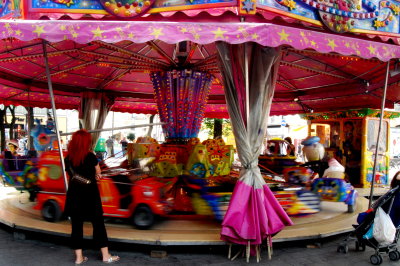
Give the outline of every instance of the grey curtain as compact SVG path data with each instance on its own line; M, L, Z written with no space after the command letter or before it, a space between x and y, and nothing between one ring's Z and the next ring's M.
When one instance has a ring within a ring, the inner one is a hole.
M263 139L265 135L270 108L272 101L277 75L280 59L280 52L278 48L263 47L255 43L235 44L230 44L222 42L218 42L217 47L219 55L220 69L223 77L226 100L234 134L239 158L244 168L240 176L242 181L257 188L261 188L265 183L260 173L258 166L258 157L261 151Z
M114 101L113 99L109 97L104 93L87 92L83 92L81 95L81 101L80 114L79 118L84 129L88 130L99 129L103 128L104 123L108 113L113 105ZM92 133L92 148L94 149L101 132Z

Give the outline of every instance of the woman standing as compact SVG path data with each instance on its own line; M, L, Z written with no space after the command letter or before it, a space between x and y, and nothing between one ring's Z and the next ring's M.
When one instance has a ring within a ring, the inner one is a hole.
M70 177L69 187L67 194L65 209L66 215L70 217L72 226L71 241L72 248L75 250L75 264L79 265L86 262L88 258L83 256L82 250L83 240L83 225L84 221L91 221L93 228L93 238L96 245L101 250L103 262L108 263L112 263L119 260L119 256L112 256L108 250L108 240L103 218L103 213L100 195L96 181L101 178L101 171L96 157L91 151L91 135L85 130L79 130L72 135L72 138L68 145L68 154L65 160L66 171ZM79 175L88 180L89 184L76 181L73 175Z
M394 198L394 200L392 204L392 208L390 212L390 216L392 220L392 221L396 228L399 226L400 226L400 189L399 189L396 194ZM391 187L392 189L397 187L400 186L400 171L398 171L394 176L391 182Z

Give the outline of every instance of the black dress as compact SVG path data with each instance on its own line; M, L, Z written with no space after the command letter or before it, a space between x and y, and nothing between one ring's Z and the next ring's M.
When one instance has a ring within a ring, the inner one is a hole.
M83 163L77 167L73 167L73 171L77 174L79 174L92 181L89 185L83 185L75 182L71 182L70 181L66 199L65 212L66 215L71 217L75 216L79 216L85 220L89 220L94 217L102 216L103 212L99 190L96 182L95 175L95 166L99 163L96 157L93 153L89 152L85 158ZM71 169L72 165L69 159L69 154L65 159L66 170L71 178L72 177L72 173Z
M66 200L65 210L65 214L71 218L72 231L71 234L71 245L74 250L82 249L83 241L83 227L84 221L91 221L93 228L93 239L95 244L98 248L107 247L108 245L108 238L104 223L102 205L99 191L95 177L95 167L98 163L96 156L92 153L88 153L82 164L77 167L72 167L68 154L65 160L66 169L70 177L72 177L71 167L73 169L74 173L79 174L92 181L90 184L86 185L75 182L70 182Z

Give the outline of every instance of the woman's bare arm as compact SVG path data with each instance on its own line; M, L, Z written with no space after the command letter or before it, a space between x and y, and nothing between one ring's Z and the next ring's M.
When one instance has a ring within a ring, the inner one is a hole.
M96 175L95 176L97 180L101 179L101 170L99 165L98 163L95 167L95 171Z

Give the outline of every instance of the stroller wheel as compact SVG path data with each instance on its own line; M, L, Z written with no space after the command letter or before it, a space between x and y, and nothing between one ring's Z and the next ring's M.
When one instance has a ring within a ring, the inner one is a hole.
M346 253L344 254L348 253L348 247L349 246L345 245L342 244L338 246L337 251L339 253Z
M393 251L390 251L388 254L391 261L398 261L400 258L400 252L397 250Z
M371 264L376 265L380 265L383 261L382 257L379 255L371 255L370 260Z

